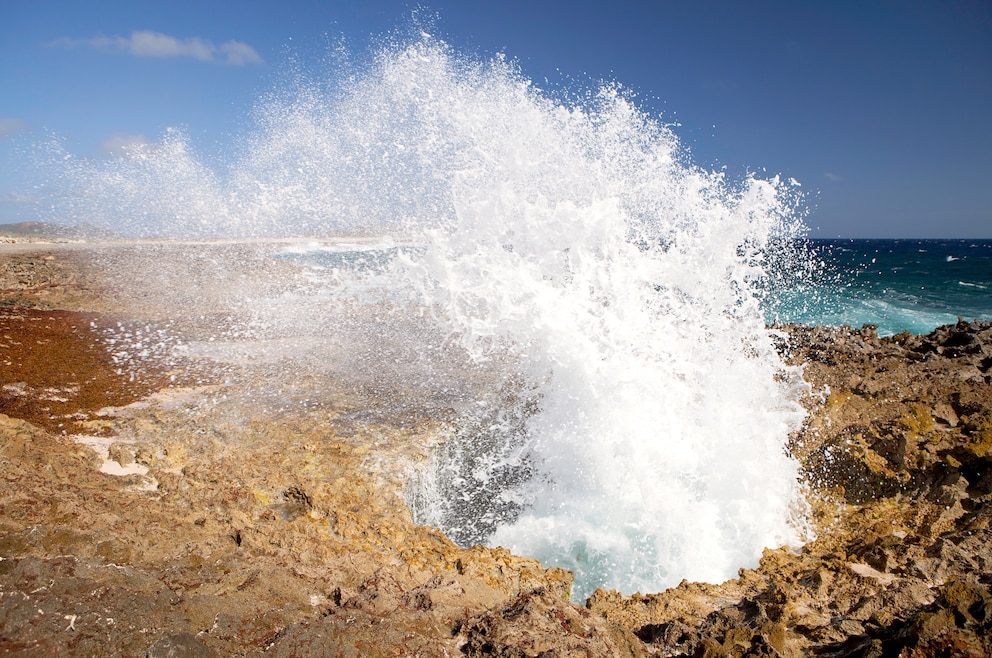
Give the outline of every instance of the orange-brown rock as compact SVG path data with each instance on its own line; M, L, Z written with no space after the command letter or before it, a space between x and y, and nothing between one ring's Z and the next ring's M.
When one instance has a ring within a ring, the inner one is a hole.
M401 494L400 464L415 461L438 439L438 419L362 412L368 399L341 389L296 411L251 402L271 393L237 372L157 358L120 367L103 327L130 322L157 331L161 300L114 287L95 273L84 250L2 253L0 428L0 651L14 655L533 656L983 656L992 654L992 532L988 502L992 493L992 323L958 323L927 335L880 338L871 330L786 327L788 358L803 365L811 387L807 425L792 440L791 450L803 464L817 538L801 548L769 548L757 566L720 585L687 582L663 592L628 595L600 589L583 605L568 601L571 575L497 548L458 548L439 531L414 524ZM118 282L128 259L114 252ZM280 383L262 364L262 381Z

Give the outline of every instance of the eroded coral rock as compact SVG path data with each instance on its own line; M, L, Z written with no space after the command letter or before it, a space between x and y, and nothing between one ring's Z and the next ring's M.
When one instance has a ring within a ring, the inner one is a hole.
M597 589L584 606L568 601L572 575L498 548L459 548L439 531L414 524L389 466L415 457L432 439L432 421L364 414L361 405L342 391L296 415L236 404L260 392L185 369L171 389L147 396L165 381L123 377L96 351L75 366L89 365L97 380L120 387L110 399L87 390L87 368L73 370L71 382L24 367L4 383L0 399L0 649L21 655L164 655L187 650L187 656L992 656L992 322L957 322L925 336L878 337L873 329L784 327L791 337L781 347L803 368L811 388L806 404L811 414L789 447L803 466L817 538L800 548L770 547L756 567L723 584L685 583L660 593L628 595ZM92 279L77 262L81 276L51 278L68 261L22 259L1 271L17 282L16 311L7 313L4 345L13 346L29 318L48 324L38 363L85 340L94 350L100 342L56 313L23 312L24 306L102 299L78 282ZM109 440L110 459L149 467L150 488L136 477L101 473L101 458L63 431L70 425ZM154 314L134 298L128 308ZM23 267L36 268L38 277L24 275Z

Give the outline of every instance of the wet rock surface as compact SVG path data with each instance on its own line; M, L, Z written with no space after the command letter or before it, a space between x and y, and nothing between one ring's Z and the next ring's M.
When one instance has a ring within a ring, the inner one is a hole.
M147 371L180 377L142 382L99 361L55 357L48 374L67 381L101 380L104 399L75 394L68 407L33 413L23 401L40 399L48 383L21 387L26 395L0 398L0 651L11 655L273 656L984 656L992 654L992 531L988 504L992 491L992 323L961 322L922 336L878 337L872 329L778 327L788 359L804 367L811 416L790 447L803 465L817 538L800 548L768 549L758 566L721 585L685 583L664 592L626 595L600 589L583 605L568 601L570 574L496 548L459 548L437 531L414 524L401 496L401 464L422 458L438 432L437 419L362 413L366 401L343 392L297 412L244 402L265 394L227 373L197 373L194 364L158 366ZM72 285L87 278L83 260L57 253L54 259L68 276L66 289L4 292L8 314L43 313L52 330L43 343L11 318L4 326L4 343L34 336L36 354L64 354L80 336L65 327L87 327L113 309L92 289ZM29 382L43 367L3 368L4 387Z
M992 619L989 614L992 559L992 532L989 528L992 454L987 435L992 398L988 357L992 354L992 323L960 322L924 336L877 337L873 329L785 327L789 359L803 365L811 390L806 403L812 412L804 429L793 438L792 450L803 463L818 538L799 549L767 550L757 570L741 570L740 578L718 585L686 583L664 593L627 597L600 590L588 602L589 609L635 631L651 651L661 655L726 656L816 655L825 656L987 656L992 652Z

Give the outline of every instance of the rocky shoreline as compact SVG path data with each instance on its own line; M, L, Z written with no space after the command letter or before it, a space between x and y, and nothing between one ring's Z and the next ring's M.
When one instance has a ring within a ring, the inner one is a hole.
M803 465L817 538L799 549L769 549L758 566L719 586L685 582L665 592L628 596L600 589L583 605L568 602L570 574L496 548L459 548L438 531L413 524L394 463L416 459L439 431L433 419L366 413L367 401L344 391L300 414L261 405L248 414L240 402L255 394L223 371L172 360L133 369L115 359L102 328L125 326L134 303L101 281L84 248L62 250L39 245L0 253L0 653L15 655L282 656L992 656L992 533L989 505L992 489L992 322L959 322L923 336L878 337L872 329L777 327L783 351L810 383L808 422L789 447Z

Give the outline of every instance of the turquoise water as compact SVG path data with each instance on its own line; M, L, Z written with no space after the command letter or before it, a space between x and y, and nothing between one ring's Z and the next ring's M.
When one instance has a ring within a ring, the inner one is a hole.
M958 318L992 320L992 240L835 240L815 239L791 243L784 256L773 257L771 270L774 283L763 301L767 323L785 322L860 327L865 324L877 325L879 334L890 335L906 331L923 335L943 324L956 322ZM361 247L342 246L334 249L303 250L286 256L320 268L381 269L396 256L397 248L391 244Z
M769 322L791 322L859 327L865 324L877 325L879 334L889 335L901 332L926 333L943 324L956 322L958 318L992 320L992 240L877 240L806 240L793 244L788 265L778 269L775 287L765 300L766 317Z

